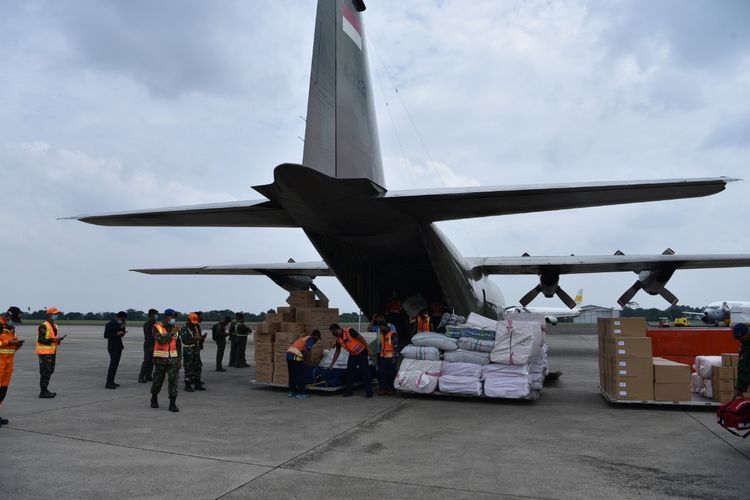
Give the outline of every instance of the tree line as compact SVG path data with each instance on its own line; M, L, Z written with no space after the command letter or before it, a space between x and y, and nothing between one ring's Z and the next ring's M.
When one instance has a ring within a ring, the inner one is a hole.
M265 321L266 315L276 313L276 309L270 309L265 312L255 313L225 309L226 310L218 310L202 311L202 318L204 322L217 322L221 320L226 316L233 318L238 311L244 314L246 322L257 323ZM105 311L103 312L66 312L60 315L58 319L65 320L90 320L107 321L115 317L116 311ZM125 310L128 316L128 321L145 321L147 318L147 313L143 311L130 308ZM46 311L42 309L32 312L24 312L23 319L42 320L46 319ZM341 313L339 317L339 321L345 323L350 323L357 322L359 317L358 313L353 312L351 313ZM185 321L188 314L193 311L181 312L178 311L176 318L179 321ZM363 317L363 321L370 321ZM158 313L163 315L163 310Z
M648 309L628 307L623 308L620 314L621 317L645 317L647 321L658 321L659 318L666 317L671 321L679 317L683 317L685 312L700 313L702 312L702 308L690 307L692 306L675 305L666 309L648 308Z

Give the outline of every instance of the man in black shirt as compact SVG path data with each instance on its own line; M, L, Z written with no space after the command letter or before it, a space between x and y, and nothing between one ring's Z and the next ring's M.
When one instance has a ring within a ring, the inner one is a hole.
M226 328L232 319L228 316L225 316L222 321L213 325L212 330L212 339L217 343L216 364L216 371L221 372L227 370L222 367L224 351L226 344Z
M124 346L121 338L126 334L126 324L127 314L123 311L119 311L112 320L105 325L104 336L107 340L107 348L110 358L105 387L108 389L116 389L119 385L114 382L121 356Z
M144 356L138 379L138 383L145 383L153 380L153 360L154 340L153 331L154 325L157 319L158 311L152 308L148 312L148 320L143 324L144 340L143 348Z

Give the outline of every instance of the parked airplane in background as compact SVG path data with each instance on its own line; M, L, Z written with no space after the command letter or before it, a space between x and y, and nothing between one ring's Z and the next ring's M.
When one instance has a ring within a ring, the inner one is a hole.
M524 312L531 313L536 313L544 315L545 322L552 325L556 325L560 319L578 317L581 313L580 307L583 299L583 289L579 289L575 299L576 306L574 308L570 309L566 307L548 307L514 306L506 307L504 311L505 313L512 312L520 313Z
M321 262L209 266L135 270L152 274L265 275L287 290L309 288L315 276L335 276L366 315L381 312L394 289L404 298L420 294L430 303L444 300L461 315L476 312L492 318L502 315L505 306L504 297L488 276L526 274L538 276L539 283L519 301L525 306L540 293L547 297L558 296L571 309L577 304L558 284L561 274L627 271L638 273L637 285L630 288L627 295L641 289L677 301L664 287L677 269L688 269L750 266L750 255L659 255L537 256L464 258L435 225L439 221L706 196L721 192L731 179L720 177L709 178L555 184L443 189L392 192L385 188L362 17L365 6L362 0L319 0L317 7L303 157L302 164L285 163L274 168L272 183L253 187L264 199L76 217L83 222L108 226L301 227L322 258Z
M708 304L703 310L702 322L709 324L717 324L722 323L729 324L733 309L741 309L750 311L750 301L717 301Z

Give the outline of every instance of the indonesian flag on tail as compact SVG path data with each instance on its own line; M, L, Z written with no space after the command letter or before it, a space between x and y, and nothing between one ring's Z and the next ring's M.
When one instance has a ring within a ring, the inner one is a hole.
M356 13L352 11L347 2L343 2L343 6L342 26L343 30L356 45L362 51L362 27Z

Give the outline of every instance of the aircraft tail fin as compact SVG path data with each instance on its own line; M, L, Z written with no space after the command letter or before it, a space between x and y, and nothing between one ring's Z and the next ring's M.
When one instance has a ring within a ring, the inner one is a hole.
M335 178L366 178L383 187L384 180L371 83L368 66L364 27L361 14L365 7L361 0L318 0L307 112L303 164Z
M576 307L580 307L581 303L582 305L583 297L583 288L579 289L575 297L575 299Z

